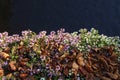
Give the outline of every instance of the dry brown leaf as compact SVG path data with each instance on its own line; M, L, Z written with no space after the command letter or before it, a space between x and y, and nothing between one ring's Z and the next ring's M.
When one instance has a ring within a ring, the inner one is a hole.
M90 60L93 62L97 62L98 60L94 58L90 57Z
M118 79L118 75L111 73L107 72L108 76L113 79L117 80Z
M113 80L111 79L106 77L99 74L96 74L96 76L103 80Z
M94 71L99 71L99 65L97 64L93 64L92 67Z
M90 74L87 72L87 69L86 71L84 67L79 67L80 72L84 75Z
M25 70L21 67L18 67L19 72L21 70Z
M25 46L21 45L23 46L18 46L17 49L19 50L23 48Z
M91 65L87 64L86 63L85 68L88 72L94 72L94 70L93 70Z
M77 63L74 61L72 65L72 68L76 69L77 71L79 67Z
M0 77L4 75L4 70L0 69Z
M92 73L88 73L90 74L86 75L85 79L88 80L95 80L95 78L93 74Z
M23 62L26 62L30 59L27 58L25 58L20 60Z
M119 69L117 68L114 73L115 74L119 75Z
M112 80L112 79L102 76L101 75L100 79L105 80Z
M117 56L116 53L113 52L111 56L110 57L111 60L116 61L117 60Z
M26 62L22 61L19 63L23 66L27 65L26 64Z
M62 52L64 47L63 45L60 45L58 49L61 53Z
M0 55L2 57L5 59L8 59L10 57L9 54L8 54L5 52L1 52Z
M61 56L60 57L61 60L69 55L68 53L65 53Z
M12 77L12 73L6 75L7 78L11 78Z
M110 68L109 67L107 61L101 56L100 55L99 59L103 64L106 69Z
M16 63L16 61L11 61L9 64L11 68L11 70L15 70L14 71L17 69L15 65Z
M8 48L7 46L4 50L4 52L8 53L10 50L9 46Z
M114 67L110 65L109 66L109 71L112 72L114 71Z
M80 66L84 66L85 65L84 58L82 57L78 57L77 62L79 65Z
M109 58L103 56L107 62L109 64L113 66L116 66L117 64L117 63ZM117 58L117 57L116 56L116 58Z
M25 73L21 73L20 76L20 78L24 79L25 78L29 75Z
M35 76L29 76L29 78L28 76L26 80L37 80L33 77Z

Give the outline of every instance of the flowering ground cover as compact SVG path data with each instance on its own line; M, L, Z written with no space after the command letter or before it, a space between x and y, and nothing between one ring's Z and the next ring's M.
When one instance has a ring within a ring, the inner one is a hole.
M78 31L71 33L65 32L65 30L61 29L56 32L52 30L48 36L46 31L42 31L38 34L35 33L30 30L22 31L22 35L15 34L11 36L9 36L7 32L0 33L0 79L3 80L55 80L120 80L120 41L119 37L115 36L113 37L109 37L105 35L101 34L99 34L98 30L97 30L93 28L89 31L86 29L81 29Z

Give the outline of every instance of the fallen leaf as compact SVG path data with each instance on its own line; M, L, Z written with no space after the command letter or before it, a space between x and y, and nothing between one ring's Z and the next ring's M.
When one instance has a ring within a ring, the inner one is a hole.
M15 70L14 71L16 70L16 65L15 67L16 61L11 61L9 64L11 68L11 70Z
M0 69L0 77L4 75L4 70Z
M23 79L27 77L29 75L25 73L21 73L20 76L20 78L24 78Z
M6 75L7 78L11 78L12 77L12 73Z
M77 62L79 65L80 66L84 66L85 65L84 58L83 57L79 57L77 60Z
M76 69L77 71L79 67L77 63L74 61L72 65L72 68Z
M2 57L5 59L8 59L10 57L9 54L8 54L5 52L1 52L0 55Z
M118 79L118 75L111 73L107 72L108 76L113 79L117 80Z

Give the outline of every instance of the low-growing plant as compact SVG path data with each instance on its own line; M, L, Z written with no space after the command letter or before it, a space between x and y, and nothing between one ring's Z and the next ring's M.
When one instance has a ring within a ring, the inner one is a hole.
M22 35L20 37L17 33L11 36L9 36L7 32L0 33L0 78L3 79L9 80L10 79L17 80L15 79L30 80L28 79L35 80L39 80L37 79L44 80L51 80L49 79L56 80L71 80L73 79L78 80L80 79L85 80L83 79L88 80L98 79L109 78L107 77L108 75L110 79L118 80L120 75L118 67L119 63L120 55L120 41L119 37L115 36L116 37L109 37L105 35L101 34L99 34L98 30L97 30L93 28L89 31L86 29L81 29L77 32L69 33L64 31L66 30L62 29L61 29L56 32L55 31L51 31L49 35L45 35L48 33L46 31L42 31L38 34L35 33L30 30L22 31ZM107 72L102 72L105 71Z

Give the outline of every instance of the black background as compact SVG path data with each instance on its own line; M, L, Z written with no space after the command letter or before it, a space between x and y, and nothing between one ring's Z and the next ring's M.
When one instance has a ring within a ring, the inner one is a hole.
M109 36L120 36L119 30L120 24L120 0L14 0L12 4L12 17L10 18L9 25L9 29L7 31L13 34L14 33L19 33L23 30L30 29L38 33L39 31L44 30L48 31L49 32L53 30L57 31L57 30L61 28L65 28L67 32L70 32L77 31L81 28L85 28L89 29L93 27L99 30L100 32L100 34L105 34Z

